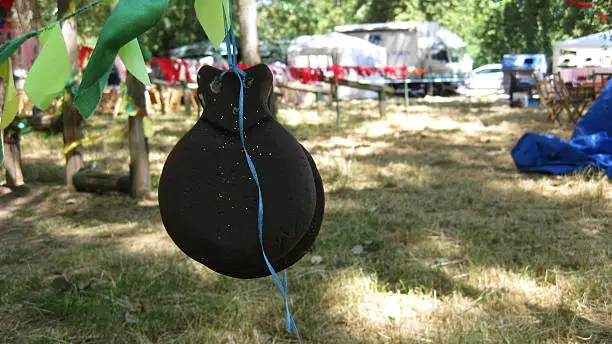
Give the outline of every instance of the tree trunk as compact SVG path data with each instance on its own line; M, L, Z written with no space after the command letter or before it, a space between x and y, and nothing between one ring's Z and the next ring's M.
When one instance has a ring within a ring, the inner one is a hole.
M78 110L74 101L74 94L63 103L63 133L64 145L67 146L76 141L82 139L83 120ZM62 31L72 66L72 75L76 75L78 71L77 29L76 17L75 17L63 23ZM83 159L82 146L80 146L66 154L66 182L70 191L76 190L73 184L72 178L84 165ZM62 17L70 11L76 9L76 0L58 0L58 17Z
M4 162L7 186L11 188L15 188L24 184L20 144L20 130L17 125L19 120L17 118L4 130ZM40 28L40 17L37 9L35 0L21 0L15 2L13 6L14 20L16 24L16 34L21 35Z
M134 101L136 107L140 110L139 115L129 116L129 139L130 161L130 178L132 182L131 194L132 198L145 199L151 198L151 184L149 166L149 152L148 141L144 134L143 118L140 114L146 115L146 109L145 86L133 76L128 73L126 83L127 81L128 94Z
M240 39L242 62L245 64L257 64L261 62L259 51L259 45L257 29L257 0L238 0L239 10L240 34Z

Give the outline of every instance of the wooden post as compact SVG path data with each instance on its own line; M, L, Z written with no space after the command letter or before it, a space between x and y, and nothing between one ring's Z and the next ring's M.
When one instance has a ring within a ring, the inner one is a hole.
M3 141L3 150L4 158L2 163L5 168L6 183L9 188L13 189L24 184L20 147L20 136L19 129L17 126L17 120L15 120L4 130ZM4 89L3 80L0 80L0 106L3 106L4 102Z
M320 92L316 92L315 95L316 99L317 115L320 116L321 110L321 106L322 96Z
M19 121L16 117L11 124L4 130L4 161L6 180L7 186L12 189L20 186L24 184L22 168L22 162L20 144L21 135L18 125ZM14 3L13 20L16 24L16 35L27 33L40 27L40 16L37 7L36 1L32 0L21 0ZM3 83L4 82L0 81L0 88L4 91ZM4 104L3 97L0 100L0 106Z
M166 113L166 109L167 109L163 93L164 91L164 86L160 85L161 84L156 84L156 86L159 92L159 98L161 110L161 113L165 115Z
M406 111L408 114L409 100L409 93L408 82L406 78L404 81L404 99Z
M71 95L63 104L63 132L64 146L68 146L74 142L82 139L83 120L74 102L74 95ZM78 71L77 27L76 17L64 22L62 28L62 32L71 61L72 67L71 75L76 75ZM66 162L66 183L70 191L76 191L71 178L84 166L83 151L82 145L70 152L65 156ZM76 8L76 0L58 0L58 17L62 17L75 8Z
M183 100L185 109L185 113L188 115L191 115L192 109L191 96L191 92L185 84L183 87Z
M434 94L434 87L433 78L430 77L432 76L428 76L429 80L429 90L428 94L431 96L435 95Z
M337 127L340 128L341 126L340 104L339 91L339 87L337 82L335 83L334 84L334 89L336 101L337 122Z
M143 118L146 114L145 86L128 72L127 81L128 95L134 100L134 104L139 111L139 115L129 116L129 140L130 162L131 197L141 199L149 199L151 196L151 183L149 167L149 152L148 141L144 134Z
M12 189L24 185L24 180L22 170L22 166L20 146L20 139L19 128L16 132L13 128L13 122L4 132L4 158L3 162L6 172L6 183L8 187Z
M385 103L386 97L386 93L383 91L379 91L378 93L379 103L379 107L380 117L383 118L385 117L386 113L386 107Z

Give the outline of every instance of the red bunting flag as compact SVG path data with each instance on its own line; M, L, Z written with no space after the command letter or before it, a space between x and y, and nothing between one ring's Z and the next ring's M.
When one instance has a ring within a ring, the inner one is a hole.
M600 12L595 12L592 8L594 7L592 3L589 3L572 0L563 0L567 3L573 6L585 9L588 9L587 12L592 15L596 15L600 18L601 18L604 23L607 23L608 16Z
M5 9L7 13L10 12L12 5L14 1L15 0L0 0L0 7L1 5Z
M594 4L582 2L571 0L565 0L565 2L571 5L581 8L592 8Z

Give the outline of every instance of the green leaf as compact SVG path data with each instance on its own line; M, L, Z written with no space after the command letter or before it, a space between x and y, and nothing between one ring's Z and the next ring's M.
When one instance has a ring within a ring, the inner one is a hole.
M168 0L120 0L102 29L100 36L86 68L75 100L77 107L84 118L88 118L97 106L101 98L103 90L108 80L114 60L121 48L154 26L159 22L168 6Z
M0 116L0 129L2 130L9 126L15 117L18 107L19 103L19 99L17 96L13 77L12 64L11 59L7 59L0 67L0 76L5 82L5 90L3 110Z
M59 23L48 30L40 33L40 40L43 45L43 49L31 68L24 84L24 89L31 102L41 109L46 110L51 104L53 100L62 92L65 87L67 82L71 75L71 64L61 30Z
M224 0L195 0L194 7L195 7L196 15L201 25L205 31L208 37L215 47L219 46L223 41L226 35L223 12L223 6L225 6L225 13L228 27L230 24L230 8L228 2Z

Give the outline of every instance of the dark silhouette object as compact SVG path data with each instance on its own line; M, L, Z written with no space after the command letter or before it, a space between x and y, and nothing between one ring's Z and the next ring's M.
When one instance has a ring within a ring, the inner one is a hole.
M246 162L239 134L238 117L239 79L233 72L222 76L222 71L206 65L198 73L198 97L201 103L206 104L202 115L196 124L174 147L164 166L159 185L159 201L162 220L168 233L180 249L193 259L222 274L239 278L255 278L270 275L261 250L257 227L258 209L257 187ZM278 273L301 259L314 243L320 229L324 210L324 198L323 185L315 164L310 155L289 132L274 119L267 105L271 93L273 77L266 65L258 65L244 71L244 129L247 150L253 160L261 185L263 201L263 242L268 259Z

